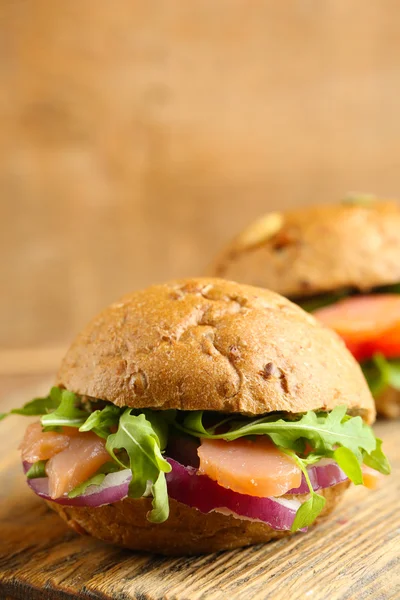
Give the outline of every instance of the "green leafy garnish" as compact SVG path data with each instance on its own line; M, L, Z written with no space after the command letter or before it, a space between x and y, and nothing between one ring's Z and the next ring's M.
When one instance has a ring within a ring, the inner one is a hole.
M59 406L52 412L43 416L41 419L42 424L45 428L49 426L52 427L64 426L73 427L81 427L85 422L89 416L89 412L76 408L79 403L78 395L63 389L61 392L61 400Z
M267 435L279 449L292 457L300 468L307 483L310 496L299 508L292 527L293 531L309 526L321 512L326 499L314 492L306 468L324 458L332 458L355 484L363 484L361 467L363 463L384 474L390 474L390 465L381 448L382 442L375 438L371 428L362 422L362 418L347 415L345 406L339 406L330 412L309 412L299 416L282 413L271 413L265 416L251 418L233 414L228 415L203 411L180 411L176 410L158 411L143 409L120 408L110 403L101 403L102 409L91 411L90 401L83 404L79 396L62 388L52 388L48 397L35 399L20 409L13 409L12 413L27 415L40 415L44 431L62 431L61 427L76 427L82 432L91 432L106 440L106 448L113 460L102 466L94 475L71 491L68 497L73 498L82 495L91 485L101 485L106 474L123 469L130 469L132 473L128 496L136 498L152 493L152 509L147 516L150 521L158 523L167 520L169 512L168 495L165 474L171 471L171 467L162 454L167 445L169 427L196 438L222 439L232 441L242 437L251 438L258 435ZM377 379L400 389L400 361L388 361L378 354L371 362ZM46 477L45 461L37 461L28 471L27 478Z
M101 466L97 473L87 480L76 487L68 493L68 498L74 498L83 494L84 494L88 487L92 485L100 485L103 481L106 475L110 473L116 472L120 470L118 465L113 462L107 462Z
M47 460L40 460L33 464L30 468L26 473L26 477L29 479L47 477L47 474L45 470Z
M155 523L161 523L168 519L169 513L169 504L167 486L165 475L165 471L160 471L157 479L150 489L153 496L152 505L153 508L147 515L148 520ZM167 463L169 471L173 468Z
M303 459L296 455L293 451L285 449L284 452L290 456L297 463L303 474L309 489L310 497L299 508L296 513L296 515L292 525L291 530L293 532L311 525L321 512L326 504L326 501L324 497L317 494L313 489L307 469L307 465L314 461L314 457L310 457Z
M103 409L94 411L79 428L79 431L84 432L93 430L99 437L106 438L111 434L111 428L118 426L119 420L122 410L114 405L108 405Z
M348 448L343 446L339 446L333 453L333 458L351 481L357 485L362 485L363 481L361 465L355 453Z
M167 445L168 437L168 424L173 422L173 418L176 411L164 411L170 413L168 416L171 416L171 420L167 421L163 412L144 409L142 412L147 420L151 425L158 439L159 445L161 450L163 451Z
M297 512L290 531L294 532L300 529L310 526L315 520L322 511L326 503L326 501L324 497L313 492L312 492L309 499L302 503Z
M376 448L376 441L371 428L365 425L360 417L347 417L346 412L346 406L339 406L329 413L317 413L310 411L297 420L289 421L283 419L271 420L271 417L263 417L256 419L238 421L233 417L225 422L228 427L231 420L233 426L223 433L215 434L215 427L207 430L202 423L203 414L200 410L185 419L182 426L177 425L185 432L195 436L216 439L234 440L248 435L268 435L277 446L299 452L304 452L306 442L310 442L315 452L320 455L331 456L337 445L344 446L353 452L358 458L362 458L362 452L370 453Z
M391 387L397 390L400 390L400 359L387 359L381 353L376 353L371 360L361 363L362 370L373 395L376 397L383 393L387 388Z
M162 457L160 439L150 421L146 419L144 414L135 415L131 413L131 409L127 408L120 417L118 431L107 438L106 448L115 461L124 468L130 468L132 472L132 477L129 487L129 496L135 498L142 497L146 490L148 480L152 483L151 489L153 496L153 510L149 512L148 519L153 522L162 522L168 518L169 510L167 489L164 474L171 471L171 465ZM127 455L126 462L116 452L121 449L125 450Z
M376 448L369 454L364 456L364 463L368 466L374 469L383 474L388 475L391 473L391 469L390 464L387 458L381 449L382 445L382 440L376 437Z
M92 477L76 487L68 493L68 498L74 498L83 494L89 486L94 485L100 485L103 481L106 475L102 473L100 473L93 476Z
M184 420L176 425L180 430L200 438L234 440L241 437L257 435L268 435L277 447L294 459L302 471L309 487L310 497L298 510L293 524L292 531L305 527L311 524L322 510L325 504L325 499L314 492L307 473L307 465L312 464L324 457L333 458L351 481L358 485L363 483L361 463L373 465L374 469L386 474L390 471L389 463L381 450L380 441L376 440L371 428L362 422L361 416L351 417L347 415L345 406L339 406L329 413L317 413L310 411L296 420L288 421L273 415L256 419L241 419L231 416L211 427L206 428L203 422L204 413L200 411L189 413ZM226 431L218 433L222 426ZM311 453L306 452L311 447Z
M372 290L373 293L394 294L400 294L400 283L394 283L396 284L391 284L377 287Z
M45 415L58 408L61 401L61 390L57 387L53 387L48 396L36 398L29 402L24 404L22 408L13 409L7 413L0 413L0 420L11 414L16 414L26 416L36 416Z

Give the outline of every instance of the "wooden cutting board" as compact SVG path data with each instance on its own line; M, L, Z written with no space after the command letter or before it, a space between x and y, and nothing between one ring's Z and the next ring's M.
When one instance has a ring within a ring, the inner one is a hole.
M393 473L378 491L373 492L353 486L347 493L343 502L327 522L309 534L301 534L270 544L229 552L197 557L168 558L122 550L74 533L28 489L23 476L16 448L27 423L25 418L11 417L0 424L0 599L64 600L80 598L94 600L218 600L222 599L323 600L382 600L400 598L400 422L381 422L376 427L377 434L383 438L393 466Z

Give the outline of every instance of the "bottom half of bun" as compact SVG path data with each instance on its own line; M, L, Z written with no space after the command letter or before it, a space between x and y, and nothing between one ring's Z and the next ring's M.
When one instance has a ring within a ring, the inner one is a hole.
M120 502L95 508L63 506L50 501L46 503L61 516L71 528L81 534L87 534L113 544L134 550L146 551L168 555L182 555L210 553L222 550L229 550L249 545L269 542L292 534L287 531L277 531L262 522L241 519L216 512L204 514L197 510L170 498L170 516L165 522L158 524L149 522L145 516L151 508L151 499L145 498L135 500L128 498ZM313 525L324 520L335 507L349 483L345 482L318 492L326 498L325 508Z
M377 411L379 415L389 418L396 418L400 417L400 391L392 387L388 387L386 390L375 398L375 402Z

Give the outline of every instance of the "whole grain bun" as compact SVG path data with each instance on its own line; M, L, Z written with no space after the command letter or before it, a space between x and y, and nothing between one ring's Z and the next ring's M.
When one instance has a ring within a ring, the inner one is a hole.
M310 410L328 410L345 403L352 414L359 414L370 424L375 416L373 400L358 365L337 335L323 326L297 306L273 292L224 280L202 278L177 281L152 287L126 296L100 313L77 337L63 361L58 374L58 384L78 394L110 401L119 406L144 407L155 409L211 410L255 415L276 411L300 413Z
M147 498L137 499L126 499L117 503L96 508L62 506L53 502L46 503L63 518L69 526L79 533L91 535L102 540L135 550L149 551L169 555L199 554L232 549L253 544L263 543L289 535L291 532L275 531L265 524L259 522L241 519L216 512L205 514L169 498L170 515L167 521L157 524L146 521L146 514L151 508L151 500ZM313 525L324 520L337 504L349 483L345 482L317 492L326 497L326 504L321 514Z
M396 201L381 201L364 198L352 201L345 201L340 204L301 208L284 213L276 212L265 215L249 226L231 242L225 248L208 269L208 274L271 289L289 297L299 297L346 288L368 290L374 287L400 282L400 210Z

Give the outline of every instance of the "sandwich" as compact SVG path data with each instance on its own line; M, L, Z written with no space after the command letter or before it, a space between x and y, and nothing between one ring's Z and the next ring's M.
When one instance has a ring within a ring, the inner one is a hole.
M378 413L389 418L400 417L400 209L395 201L380 201L368 196L349 197L341 203L267 214L249 226L224 248L209 269L210 275L268 288L287 297L315 316L328 326L336 330L361 366L375 399Z
M380 475L389 473L389 464L371 428L375 415L373 400L359 367L338 336L297 306L273 292L218 279L201 278L175 281L132 293L105 309L77 336L61 364L54 386L47 397L35 399L10 413L39 417L28 426L21 444L22 462L28 485L76 531L128 548L166 554L199 554L265 542L308 529L328 516L351 482L373 487Z

